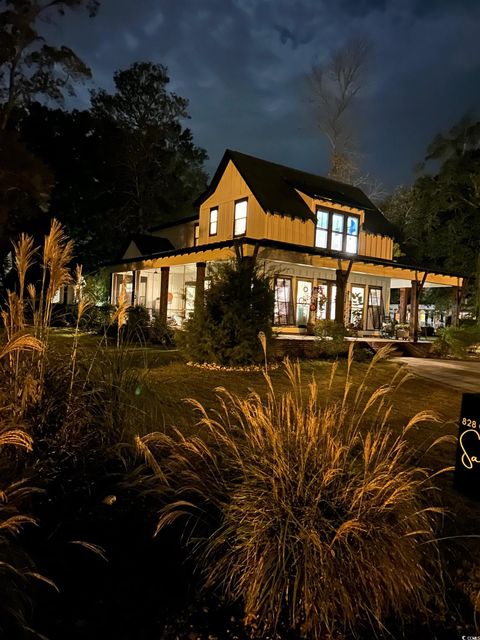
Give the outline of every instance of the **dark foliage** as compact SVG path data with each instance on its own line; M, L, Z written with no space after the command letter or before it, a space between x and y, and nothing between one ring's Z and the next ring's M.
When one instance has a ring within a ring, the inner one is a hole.
M51 196L51 206L75 241L77 257L87 272L98 267L103 260L116 259L124 241L130 234L145 233L151 227L191 213L193 200L204 190L207 177L203 170L206 152L194 144L191 131L182 124L188 117L186 100L167 90L169 80L165 66L146 63L137 63L130 68L115 74L116 91L110 95L104 90L93 93L91 110L66 112L59 109L53 110L38 104L31 105L28 113L18 123L22 138L29 149L47 165L55 175L56 181Z
M253 363L263 361L263 351L257 335L260 331L264 332L268 340L271 335L271 322L273 314L274 293L270 286L269 278L260 272L252 259L247 259L221 264L213 274L209 288L205 292L205 305L197 308L193 318L187 322L182 340L184 349L188 357L198 362L211 362L224 365Z

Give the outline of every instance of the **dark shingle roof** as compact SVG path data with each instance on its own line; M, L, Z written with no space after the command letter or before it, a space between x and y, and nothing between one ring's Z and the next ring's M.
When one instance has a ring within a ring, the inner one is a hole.
M199 215L197 210L196 213L166 222L148 228L148 231L156 231L172 227L191 222L198 220Z
M301 220L314 219L314 215L296 189L310 196L365 210L364 230L373 234L393 236L395 229L382 213L359 188L350 185L267 161L235 151L227 149L213 178L208 189L197 201L197 206L214 192L230 159L249 187L261 206L266 212L300 218Z
M138 257L170 251L174 249L174 247L170 241L166 238L143 234L133 234L129 239L121 255L123 256L132 242L134 242L139 251L139 255Z

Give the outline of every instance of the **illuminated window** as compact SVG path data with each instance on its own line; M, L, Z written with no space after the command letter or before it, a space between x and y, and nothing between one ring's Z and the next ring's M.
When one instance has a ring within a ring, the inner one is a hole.
M336 285L326 281L318 283L317 310L317 319L328 320L335 320L336 295Z
M209 235L212 236L217 235L218 223L218 208L213 208L210 210L209 229Z
M247 199L235 202L234 219L234 236L238 236L246 234L247 218Z
M358 286L354 285L351 290L350 299L350 323L357 329L362 329L363 327L364 306L365 296L365 286Z
M326 248L328 247L328 237L329 221L330 215L328 211L317 210L317 215L316 236L315 247Z
M199 238L199 225L198 223L194 225L194 246L197 246Z
M315 236L315 247L350 253L356 253L358 249L359 221L359 216L348 216L341 213L325 211L319 208L317 211L317 218Z
M359 218L356 216L347 216L346 237L346 242L345 251L348 253L356 253L358 249Z
M292 282L290 277L275 277L274 290L275 294L274 301L274 325L293 325L294 318L293 309Z

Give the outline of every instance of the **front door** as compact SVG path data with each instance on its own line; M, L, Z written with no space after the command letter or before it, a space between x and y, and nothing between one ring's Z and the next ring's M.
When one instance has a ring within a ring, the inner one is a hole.
M311 299L312 295L312 282L305 280L298 280L297 283L296 317L296 325L300 327L306 327L308 323Z
M369 287L367 314L367 329L372 330L376 330L381 328L383 313L382 287Z

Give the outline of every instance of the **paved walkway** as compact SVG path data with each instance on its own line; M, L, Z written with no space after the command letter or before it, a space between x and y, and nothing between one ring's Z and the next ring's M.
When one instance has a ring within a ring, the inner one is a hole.
M409 371L421 377L429 379L458 389L465 392L475 392L480 393L480 362L446 360L426 358L404 357L394 358L395 361L405 363Z

